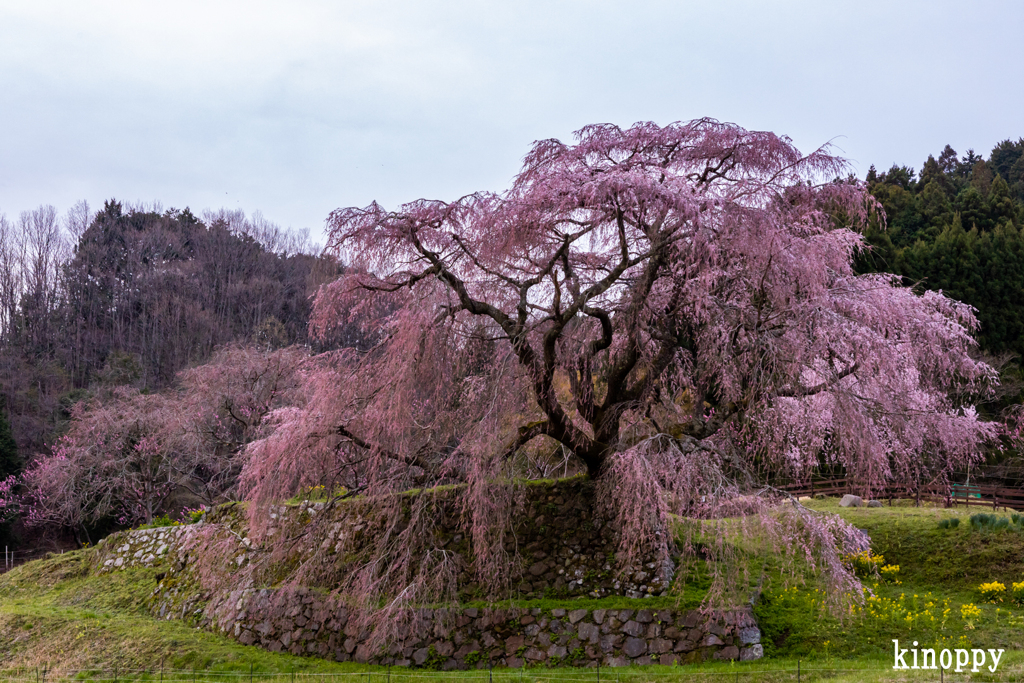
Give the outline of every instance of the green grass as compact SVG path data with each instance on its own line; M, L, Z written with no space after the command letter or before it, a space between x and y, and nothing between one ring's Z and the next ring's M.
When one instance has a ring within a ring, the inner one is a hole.
M197 629L177 620L159 620L149 615L146 602L156 583L157 568L134 568L98 576L88 573L94 550L87 549L25 564L0 577L0 669L19 667L51 669L141 669L193 669L216 671L248 671L250 664L260 671L344 671L352 668L323 661L267 652L258 648L242 646L229 639Z
M982 648L1006 648L1011 661L1019 661L1017 654L1010 654L1024 643L1024 609L1007 602L986 605L977 587L984 582L998 580L1010 588L1013 581L1024 581L1024 533L1012 530L976 530L966 523L969 511L899 505L894 507L843 509L833 500L808 502L813 509L835 513L871 535L873 552L884 556L886 564L899 565L899 585L866 577L865 584L878 598L873 614L854 607L854 613L838 619L821 609L821 595L813 581L786 592L780 584L769 587L757 609L767 655L774 657L873 659L892 662L894 638L904 643L918 640L924 648L947 642L951 648L963 641ZM975 604L982 612L969 629L959 610L963 604ZM939 520L962 516L962 523L955 529L939 529ZM949 612L944 621L942 615L948 602ZM907 612L917 616L906 621ZM908 609L893 609L894 603ZM937 618L933 623L928 612Z
M892 638L933 646L940 638L956 647L963 637L975 647L1007 648L997 675L971 674L971 680L1024 680L1024 610L1008 603L984 604L976 586L986 581L1024 581L1024 533L1013 530L973 529L967 520L971 512L902 505L871 509L841 509L834 500L808 502L813 509L837 513L872 536L872 551L884 555L886 563L899 564L901 585L867 582L879 598L915 603L920 613L928 600L952 605L945 627L922 623L922 617L912 624L858 613L840 619L822 610L813 579L786 592L779 574L770 574L757 609L768 659L755 662L706 664L684 667L631 667L629 671L602 669L602 682L636 683L660 680L750 681L795 681L798 662L802 681L933 681L937 672L892 672ZM28 563L0 577L0 678L16 677L18 672L35 681L36 669L53 671L46 680L60 679L60 671L91 671L80 678L95 680L109 678L117 666L120 680L129 679L128 670L150 670L149 680L158 680L161 665L168 681L176 670L188 681L197 669L197 681L243 681L253 669L253 681L288 681L293 671L297 681L318 680L330 674L353 683L389 683L387 669L272 653L191 627L182 621L154 619L147 611L147 599L155 586L157 569L136 568L98 576L89 573L95 550L89 549ZM645 599L609 598L600 600L535 600L502 604L533 608L675 608L675 598ZM552 678L596 682L595 670L535 668L524 672L495 672L494 681L532 683ZM485 672L393 672L394 683L488 680ZM707 586L696 580L689 585L681 603L686 608L699 602ZM973 630L966 628L958 607L971 602L982 610ZM937 522L956 516L963 520L956 529L940 529Z

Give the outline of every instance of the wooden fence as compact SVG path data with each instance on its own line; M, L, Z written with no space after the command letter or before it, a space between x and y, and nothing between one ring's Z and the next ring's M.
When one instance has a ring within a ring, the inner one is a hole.
M953 484L949 485L930 484L913 489L891 487L873 491L871 498L878 500L911 499L919 503L923 500L942 504L947 507L963 506L980 506L995 509L1000 507L1017 510L1024 510L1024 489L1019 488L982 484L978 485ZM822 478L781 485L775 487L795 496L812 496L820 494L831 496L841 496L846 494L865 495L867 488L863 483L849 477L840 478Z

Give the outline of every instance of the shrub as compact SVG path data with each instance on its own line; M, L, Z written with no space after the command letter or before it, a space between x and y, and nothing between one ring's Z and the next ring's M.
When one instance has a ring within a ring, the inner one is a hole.
M182 510L181 517L182 524L193 524L199 522L206 511L204 507L197 508L186 508Z
M967 629L975 629L974 620L980 617L981 613L980 609L972 603L968 603L961 606L961 615Z
M900 586L901 582L897 576L900 570L899 565L886 565L881 567L880 571L881 577L886 581Z
M993 522L993 516L986 513L978 513L970 516L970 523L973 529L979 529L990 528Z
M181 525L181 522L173 519L167 514L164 514L159 516L155 516L150 524L143 525L138 528L151 528L173 526Z
M1013 528L1019 531L1024 529L1024 520L1021 515L1014 515L1015 519L987 513L979 513L971 516L970 519L971 528L978 530L988 530L997 531L1006 530Z
M884 556L872 554L870 550L865 550L859 553L844 556L844 560L854 571L859 576L863 577L868 575L877 576L884 563ZM898 572L898 566L896 571Z
M994 581L995 582L984 583L980 585L978 590L986 601L993 603L999 601L1000 603L1006 590L1006 586L1000 582Z
M1012 585L1012 592L1011 596L1014 603L1020 606L1024 606L1024 581L1020 582L1014 582Z

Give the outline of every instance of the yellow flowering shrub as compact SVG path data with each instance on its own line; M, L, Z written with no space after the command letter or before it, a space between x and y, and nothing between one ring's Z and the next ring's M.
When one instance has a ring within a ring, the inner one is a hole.
M974 629L975 627L973 621L981 616L981 611L977 606L972 603L968 603L961 606L961 615L965 625L965 628L970 629Z
M1014 582L1012 585L1012 599L1017 605L1024 606L1024 581L1020 582Z
M877 575L884 563L884 556L873 554L870 550L866 550L859 553L847 555L843 557L844 562L853 569L858 576Z
M886 581L898 585L902 583L898 578L898 576L900 569L899 565L890 565L883 565L880 570L881 577Z
M998 581L992 581L994 582L982 583L978 589L982 595L983 599L993 603L1002 601L1002 598L1006 590L1006 586Z
M944 629L950 610L950 602L947 598L941 605L929 593L920 598L916 593L910 597L903 593L896 599L871 594L865 589L866 597L859 610L861 616L872 620L914 629Z

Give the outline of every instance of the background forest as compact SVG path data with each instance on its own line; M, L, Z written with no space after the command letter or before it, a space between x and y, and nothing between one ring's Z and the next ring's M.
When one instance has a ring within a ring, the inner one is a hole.
M36 506L0 526L0 542L33 549L48 542L95 542L97 533L119 526L151 521L156 514L233 498L242 448L261 434L264 419L277 408L296 403L297 376L307 352L363 344L372 330L353 323L313 349L306 331L314 293L343 272L343 263L319 253L306 234L285 231L261 217L223 211L197 217L189 211L125 205L111 200L95 215L81 202L62 217L48 205L10 219L0 215L0 483L0 518L17 474L41 497L49 487L77 487L73 495L49 496L77 502L68 508ZM1024 140L999 142L986 159L969 149L963 156L948 146L926 160L920 172L904 165L867 173L868 189L886 211L887 225L874 222L865 235L872 248L858 259L859 272L894 272L921 289L938 290L978 308L980 351L1002 374L1002 388L982 410L994 420L1022 402L1021 361L1024 341ZM37 455L72 453L79 469L56 476L31 466ZM1014 453L993 451L990 461L1006 461Z
M52 206L43 206L11 220L0 214L0 482L22 472L37 456L59 449L58 440L75 426L74 412L94 412L104 406L118 406L127 442L134 442L159 425L159 410L179 411L180 371L207 363L216 352L237 346L270 351L305 343L311 293L342 271L334 258L320 256L306 233L287 232L257 214L248 218L241 212L206 213L201 220L189 211L125 205L112 200L94 214L83 201L61 217ZM41 531L57 532L78 523L102 525L135 522L134 516L100 506L82 519L51 519L25 536L24 527L9 520L0 529L0 542L34 546ZM107 487L116 473L96 470L79 476ZM217 474L194 462L191 474L210 481ZM166 490L157 502L169 505L175 491ZM204 443L217 457L224 457L224 449ZM111 454L97 445L97 455ZM166 471L153 476L168 480ZM6 495L0 490L0 509Z

